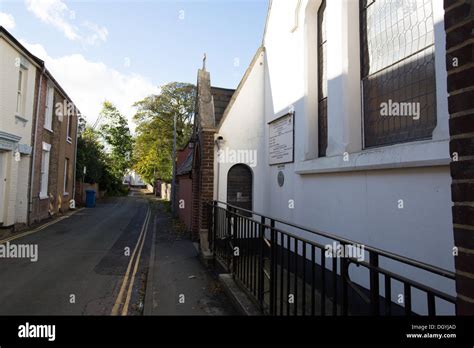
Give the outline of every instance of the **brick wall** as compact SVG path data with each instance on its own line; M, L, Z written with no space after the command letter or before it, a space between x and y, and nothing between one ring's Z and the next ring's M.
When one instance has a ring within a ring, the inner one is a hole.
M44 76L42 82L39 111L37 116L38 118L38 125L35 138L35 156L32 198L32 209L29 220L30 223L41 221L49 216L50 203L52 203L54 213L63 212L69 209L69 200L73 198L75 164L74 159L75 155L76 137L78 119L75 114L71 118L72 125L71 132L71 142L67 142L67 117L60 119L53 110L52 129L53 133L44 128L45 116L45 108L48 78ZM40 199L39 195L41 188L41 179L42 145L43 141L51 145L48 184L48 193L53 196L53 200L47 199ZM69 158L69 184L67 188L68 195L64 195L64 178L65 158ZM57 103L63 103L64 98L59 91L55 89L53 106Z
M76 114L71 115L69 120L72 124L71 128L70 141L67 137L68 119L66 115L63 118L61 122L57 116L54 116L58 129L58 134L53 141L58 147L58 156L57 160L55 209L56 212L64 212L69 210L69 201L74 198L73 195L75 165L74 161L75 151L76 131L77 121L78 119ZM68 179L68 185L65 189L65 164L66 158L69 159L69 164L67 173ZM56 92L55 95L55 105L57 102L64 103L64 97L60 94Z
M451 164L454 240L459 253L455 258L457 302L456 310L459 315L474 315L474 309L474 151L474 17L473 0L444 0L447 59L446 63L448 74L448 104L450 116L450 150L453 160Z
M34 174L33 181L32 198L31 196L32 204L29 220L29 223L33 223L44 219L48 217L49 200L40 200L39 195L41 183L42 144L42 141L51 144L52 135L43 128L45 120L45 106L47 86L47 80L44 76L41 82L41 92L39 102L39 111L37 115L35 109L35 118L33 122L33 129L32 133L34 144L35 161L33 165ZM35 137L35 131L36 121L38 125ZM37 79L39 89L39 72Z
M208 212L205 205L213 200L214 169L214 131L203 131L201 135L202 148L201 155L202 153L201 164L201 202L200 223L201 229L208 229L207 219L208 221Z
M200 211L199 207L200 203L200 159L201 158L200 151L201 145L200 147L199 143L195 145L193 161L192 180L192 229L191 227L193 238L196 238L199 234L199 223Z
M183 199L184 203L184 208L178 207L178 213L180 219L185 225L187 230L191 232L192 225L191 221L192 215L192 181L189 175L182 175L177 177L177 185L178 189L177 196L178 206Z
M197 238L201 229L208 229L208 211L205 205L213 200L214 163L214 136L215 132L212 130L206 130L204 131L200 131L198 137L198 143L195 147L192 176L192 197L193 201L192 214L192 228L193 236Z

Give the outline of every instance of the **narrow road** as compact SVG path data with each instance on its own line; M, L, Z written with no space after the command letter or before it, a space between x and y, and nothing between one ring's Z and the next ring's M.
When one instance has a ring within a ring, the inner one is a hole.
M30 259L10 258L0 258L0 315L110 315L115 307L121 315L128 295L129 308L126 314L131 315L141 314L142 287L144 289L144 276L148 263L151 233L141 233L148 213L148 201L138 195L109 199L92 209L83 209L68 217L38 232L10 241L10 244L32 244L38 246L38 261L33 263ZM135 263L130 261L136 248L136 260L140 252L139 238L142 234L145 238L140 256L140 261L134 273ZM125 273L136 274L133 288L123 282ZM117 301L119 292L123 292L121 300Z

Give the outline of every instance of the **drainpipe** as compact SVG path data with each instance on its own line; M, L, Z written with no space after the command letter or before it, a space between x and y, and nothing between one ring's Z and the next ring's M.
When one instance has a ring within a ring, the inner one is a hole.
M177 217L176 204L176 166L177 162L176 153L177 129L177 116L175 112L173 122L174 122L173 141L173 151L172 149L173 155L172 153L173 159L172 176L171 195L171 209L173 217Z
M33 191L35 171L36 151L36 145L38 128L39 110L41 102L42 84L43 77L46 69L43 64L42 70L40 76L37 102L35 114L35 125L33 137L32 151L33 151L31 170L30 184L29 201L29 205L28 224L32 223L31 222L31 214L33 210Z
M219 186L220 168L220 164L219 157L217 159L217 170L216 191L216 201L219 201ZM220 150L219 145L216 141L217 145L218 152L217 155L219 156L219 152Z
M74 201L75 202L76 181L76 180L77 154L78 136L79 134L78 133L79 127L78 129L79 121L79 117L76 112L76 120L77 118L76 127L76 137L75 144L74 161L74 165L73 184L73 189L72 198ZM81 199L81 205L82 203L82 197Z

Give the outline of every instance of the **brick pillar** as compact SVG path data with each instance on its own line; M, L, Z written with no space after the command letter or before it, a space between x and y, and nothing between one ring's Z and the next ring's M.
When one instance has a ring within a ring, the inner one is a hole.
M210 256L209 245L208 214L207 203L211 202L213 198L213 187L214 173L213 169L214 167L213 163L214 159L214 139L215 129L209 129L207 130L202 130L201 135L201 155L200 178L199 213L199 238L201 251L205 258Z
M202 147L201 170L201 185L200 208L200 229L208 229L208 212L206 208L206 203L212 202L213 198L214 164L214 131L202 131Z
M457 302L456 309L457 315L474 315L474 309L474 86L474 15L473 0L444 0L446 40L446 63L448 74L448 101L450 117L449 123L450 131L450 152L453 160L451 163L454 241L459 254L455 258Z
M205 205L213 200L214 160L214 130L202 130L199 134L199 142L195 150L192 177L193 206L192 213L192 228L193 236L196 237L204 230L208 230L208 212Z

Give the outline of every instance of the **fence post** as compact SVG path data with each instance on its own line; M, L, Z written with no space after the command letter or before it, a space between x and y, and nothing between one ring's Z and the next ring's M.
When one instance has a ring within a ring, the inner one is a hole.
M212 212L212 234L211 238L212 242L212 247L213 265L215 269L216 261L216 249L215 245L216 241L216 235L219 227L218 224L218 211L217 202L213 201L211 206Z
M237 257L235 254L235 249L237 241L237 225L238 227L237 220L238 218L236 209L234 209L235 215L234 213L233 220L233 224L232 243L231 253L232 257L232 273L235 278L236 268ZM240 249L239 251L239 256L240 254Z
M371 305L372 315L379 316L379 279L378 272L372 268L374 267L378 268L379 264L378 259L378 254L370 250L369 255L369 263L371 267L370 272L370 289Z
M213 221L212 216L213 212L212 207L212 203L205 203L205 205L207 210L207 214L208 232L208 237L209 251L212 251L212 243L213 237L212 239L213 231Z
M264 248L265 244L264 240L265 236L265 230L264 226L265 222L265 217L261 215L261 220L260 224L259 233L260 247L259 254L259 286L258 299L260 306L261 311L263 312L264 308L264 290L265 285L264 280L264 253L265 249Z
M218 215L217 206L217 202L213 201L212 204L211 208L212 212L211 216L212 218L212 228L212 233L211 237L212 249L213 255L214 253L215 246L215 242L218 226L219 228L218 223L217 213Z
M231 222L231 214L232 208L228 207L226 210L227 228L225 238L225 245L226 261L227 265L226 266L233 275L234 278L234 274L230 268L231 257L232 253L231 246L231 227L232 229ZM230 251L230 256L229 254Z
M276 253L275 243L276 239L274 227L275 226L275 222L272 218L271 221L271 232L270 255L270 313L271 315L275 315L275 290L276 286L275 281L275 275L276 271L275 266L275 251Z
M341 269L342 291L342 315L347 316L348 314L348 281L347 283L348 277L348 269L349 263L346 256L342 256L340 260L341 264ZM343 245L345 251L346 244L345 244L340 243Z

